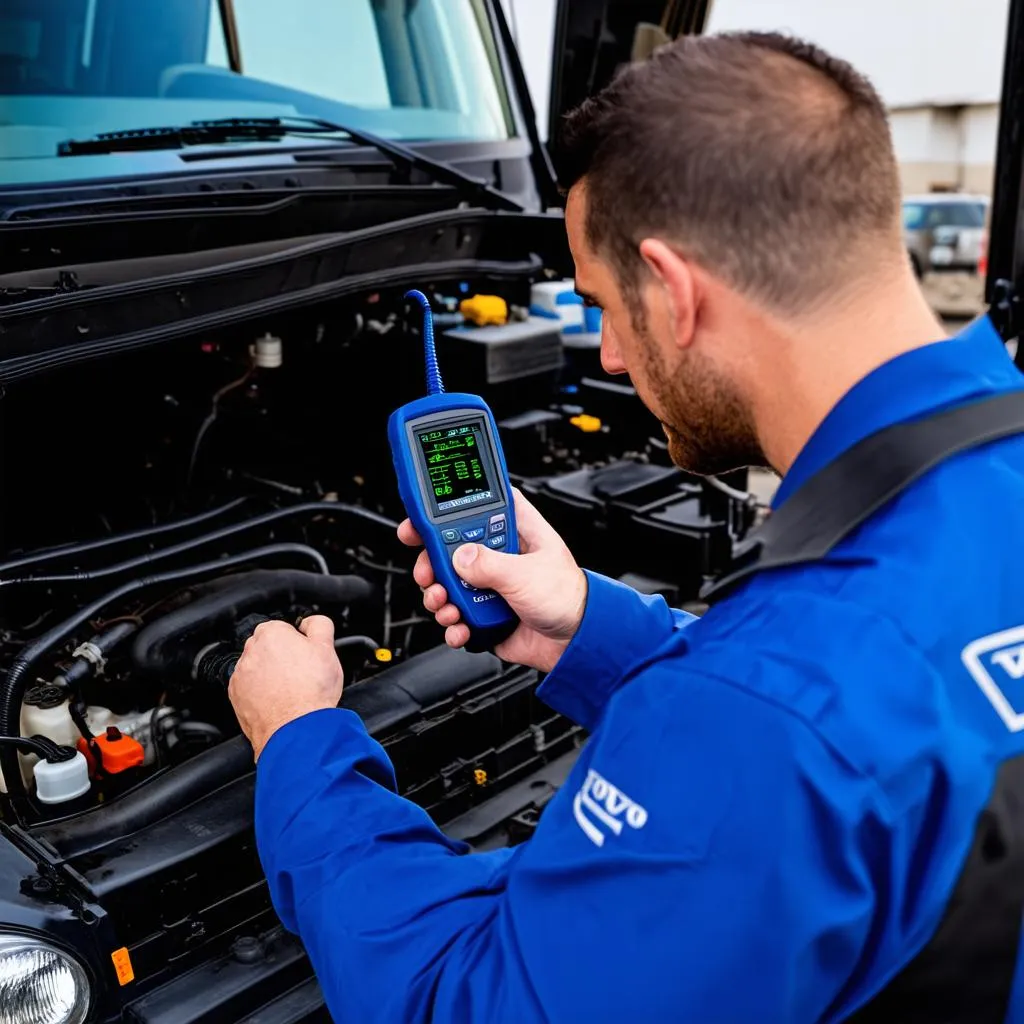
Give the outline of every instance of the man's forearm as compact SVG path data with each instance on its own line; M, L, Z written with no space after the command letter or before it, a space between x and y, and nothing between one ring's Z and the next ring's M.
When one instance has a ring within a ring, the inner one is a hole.
M421 808L395 794L393 769L382 748L367 733L357 716L343 709L311 713L283 727L271 738L257 766L256 839L275 908L286 928L300 936L314 966L330 1011L337 1020L449 1021L486 1019L498 989L513 983L503 1019L526 1023L543 1018L525 979L514 983L504 958L495 954L482 964L478 948L493 920L505 890L506 864L515 853L511 849L469 856L467 846L444 837Z

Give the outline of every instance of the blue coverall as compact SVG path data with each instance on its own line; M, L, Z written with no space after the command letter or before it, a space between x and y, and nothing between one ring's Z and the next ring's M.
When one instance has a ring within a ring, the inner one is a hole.
M532 840L513 850L471 855L436 829L424 812L394 793L392 766L353 712L317 711L286 725L271 738L257 765L256 834L276 910L307 947L333 1016L340 1021L681 1021L703 1024L836 1021L867 1001L924 947L943 915L1002 759L1024 750L1024 575L1018 568L1024 523L1024 437L997 442L956 457L932 471L840 545L823 564L762 574L699 620L592 573L585 615L576 637L539 692L546 702L593 732L565 786L550 803ZM863 379L841 400L799 454L774 500L779 505L808 477L869 433L969 399L1024 387L1024 382L987 318L955 337L898 357ZM1024 1019L1020 963L1012 1019Z

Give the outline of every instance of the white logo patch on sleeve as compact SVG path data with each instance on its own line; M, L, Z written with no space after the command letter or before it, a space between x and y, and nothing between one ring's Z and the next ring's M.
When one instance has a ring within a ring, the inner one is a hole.
M963 649L961 656L964 665L1011 732L1024 730L1024 625L974 640Z
M592 768L573 801L574 817L585 835L598 847L602 847L608 834L620 836L624 823L635 829L643 828L648 818L647 810L631 799Z

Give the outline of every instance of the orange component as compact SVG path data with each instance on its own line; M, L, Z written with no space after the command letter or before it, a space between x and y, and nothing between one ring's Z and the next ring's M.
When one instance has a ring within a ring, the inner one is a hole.
M109 726L104 734L95 737L93 743L98 750L103 771L109 774L115 774L143 764L145 755L144 747L134 738L122 734L116 726ZM90 774L94 775L98 772L92 745L84 738L79 738L77 745L89 764Z
M113 963L119 985L124 986L133 981L135 976L128 949L126 947L122 947L111 953L111 959Z

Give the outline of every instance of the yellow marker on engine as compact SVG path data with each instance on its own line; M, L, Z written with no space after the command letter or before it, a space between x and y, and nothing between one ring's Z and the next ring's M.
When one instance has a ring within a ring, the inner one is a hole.
M388 663L392 661L393 655L392 651L386 648L379 648L375 650L375 657L378 662L383 663Z
M487 772L482 769L476 769L474 772L474 778L476 785L481 786L485 785L488 779Z
M585 433L592 433L600 431L602 427L602 421L593 415L581 414L570 419L570 423Z
M491 325L505 325L508 321L508 304L501 296L487 295L476 295L468 299L464 300L460 303L460 311L467 320L479 327Z

